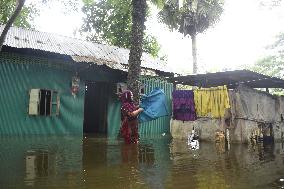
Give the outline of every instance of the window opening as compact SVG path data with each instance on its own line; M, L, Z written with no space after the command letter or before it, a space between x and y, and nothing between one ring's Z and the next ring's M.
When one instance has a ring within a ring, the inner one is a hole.
M40 90L40 110L39 115L50 115L51 111L50 112L51 108L51 91L49 90Z
M29 115L39 115L48 116L55 115L59 115L59 104L60 104L58 92L56 91L49 90L45 89L31 89L30 92L29 108L28 111Z

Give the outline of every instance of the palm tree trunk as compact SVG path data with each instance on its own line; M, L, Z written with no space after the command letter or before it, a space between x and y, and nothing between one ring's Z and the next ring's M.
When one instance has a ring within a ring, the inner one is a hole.
M131 41L131 45L128 63L129 65L128 73L127 82L128 89L132 91L133 92L134 100L137 104L139 101L139 78L141 70L141 59L143 50L142 48L145 25L144 25L146 18L146 6L147 8L146 0L132 0L133 11L132 14L132 28Z
M23 6L24 6L25 0L17 0L16 8L15 9L13 13L7 22L1 34L0 39L0 52L1 52L3 44L4 44L6 36L9 30L16 18L19 14Z
M197 53L196 38L196 34L192 35L191 34L192 44L192 50L193 64L193 73L196 74L197 72Z

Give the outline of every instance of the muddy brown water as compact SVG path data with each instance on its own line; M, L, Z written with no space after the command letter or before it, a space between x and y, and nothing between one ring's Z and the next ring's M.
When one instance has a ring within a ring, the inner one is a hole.
M210 188L220 189L225 188L240 189L249 188L284 188L284 144L280 143L265 145L261 144L255 146L232 144L229 151L219 144L200 142L200 150L192 150L187 146L186 141L173 140L166 136L144 139L142 138L139 144L125 145L122 140L105 138L98 136L90 136L85 138L79 137L5 137L0 139L0 188L53 188L60 189L65 188L80 189L95 188L118 189L123 188L130 189L143 188L157 189L172 188L176 189L183 188L201 189Z

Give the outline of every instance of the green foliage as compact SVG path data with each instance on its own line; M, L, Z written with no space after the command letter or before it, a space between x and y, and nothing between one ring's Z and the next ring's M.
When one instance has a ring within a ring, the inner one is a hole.
M164 23L168 25L170 29L174 29L185 35L189 34L191 36L195 36L196 34L204 32L208 28L218 22L221 15L223 11L223 7L224 3L223 0L184 0L182 5L179 5L179 0L172 0L168 2L170 3L166 3L163 9L159 13L159 19Z
M146 35L144 38L144 43L143 45L144 51L150 53L152 56L157 57L159 56L160 46L156 38L150 35Z
M83 0L81 1L85 4L90 4L94 3L94 0Z
M168 0L165 4L163 8L159 13L159 17L160 21L164 23L172 30L176 30L185 35L190 35L192 39L193 72L196 73L198 69L197 62L196 34L205 32L205 30L214 25L218 22L223 11L223 7L224 3L223 0Z
M284 56L282 55L277 56L273 55L270 55L256 62L250 69L259 73L275 77L284 78Z
M131 0L103 0L94 2L91 0L84 0L84 5L82 10L85 16L83 24L81 30L82 35L84 32L87 36L87 39L92 41L104 43L105 42L109 44L125 48L130 48L131 44L131 35L132 17L132 13ZM160 46L157 41L153 36L145 34L143 45L143 50L146 52L151 54L155 57L157 57L160 49ZM160 2L160 0L155 1Z
M158 8L160 9L163 8L163 7L165 3L166 2L169 0L150 0L150 2Z
M33 0L38 2L36 4L39 6L43 5L42 8L48 9L46 8L52 9L54 5L55 6L59 6L62 7L61 12L65 14L66 15L71 14L75 11L77 12L80 6L80 3L83 1L87 3L92 2L95 0Z
M250 70L263 74L284 79L284 33L281 33L281 34L277 36L277 40L271 45L266 48L271 52L268 56L263 58L259 60L252 66L248 67ZM284 94L282 89L273 89L272 92L278 94Z
M24 6L22 9L20 14L16 19L14 23L14 25L19 27L30 28L33 26L32 23L33 20L38 13L38 11L35 5L36 4L31 4L28 6ZM8 20L12 14L15 8L16 4L16 0L1 0L0 3L0 24L6 24Z
M65 9L61 10L66 14L70 13L72 11L77 11L77 8L80 0L33 0L32 3L27 3L30 1L26 0L26 2L19 15L13 24L14 26L26 28L33 28L34 26L33 21L35 17L39 15L42 8L51 8L54 3L60 4ZM8 20L12 14L15 9L16 3L17 0L0 0L0 24L6 24ZM87 1L93 1L91 0L84 0Z
M259 0L259 5L262 7L266 7L270 9L277 7L284 1L282 0Z
M277 40L271 45L270 45L266 48L268 49L270 53L268 56L261 59L256 62L253 66L249 67L251 70L271 76L275 77L284 78L284 33L282 33L277 36Z

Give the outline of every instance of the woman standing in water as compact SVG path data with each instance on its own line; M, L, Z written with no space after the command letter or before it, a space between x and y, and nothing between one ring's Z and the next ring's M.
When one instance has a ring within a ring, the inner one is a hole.
M143 109L135 105L133 101L133 95L131 91L127 90L121 94L120 99L122 104L121 109L121 120L122 122L120 130L121 134L124 139L125 143L129 144L132 143L138 143L139 138L138 129L138 121L137 117L139 113L143 111Z

